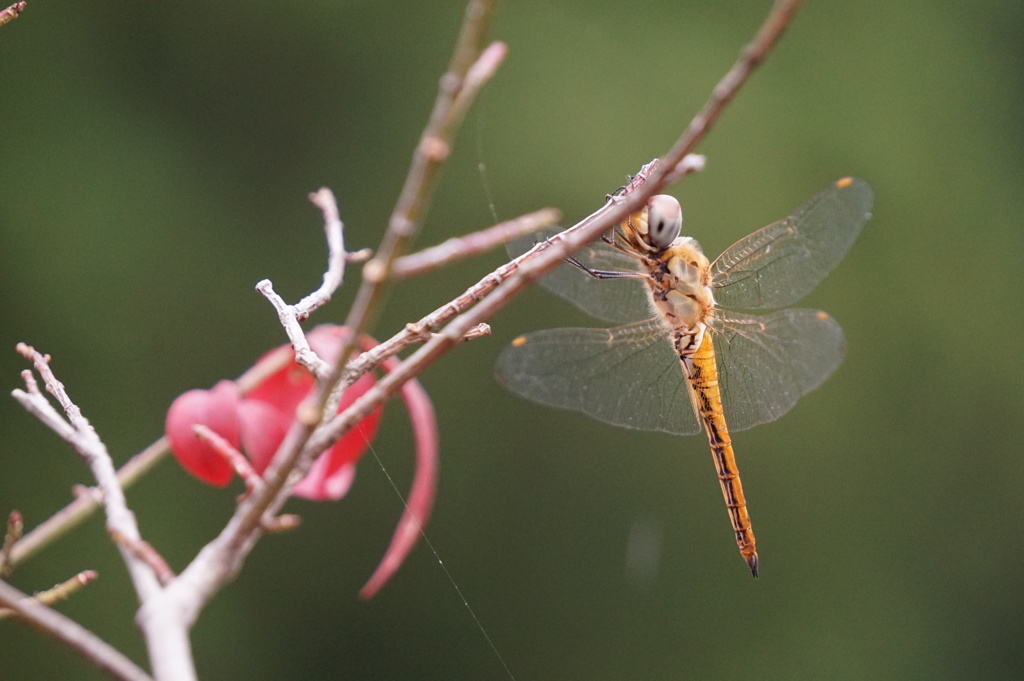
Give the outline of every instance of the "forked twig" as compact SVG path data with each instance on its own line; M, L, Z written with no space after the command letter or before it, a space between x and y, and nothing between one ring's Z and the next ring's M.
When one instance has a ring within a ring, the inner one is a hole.
M41 392L30 372L23 372L27 391L16 390L11 393L23 406L68 441L87 463L102 493L102 502L106 512L108 529L119 533L131 541L141 540L134 514L129 510L111 458L104 444L92 426L69 396L63 384L56 378L49 365L50 357L23 343L18 343L17 351L31 361L42 379L48 392L52 394L64 411L67 421L60 416ZM146 563L123 547L121 553L139 597L142 601L160 589L155 576Z
M323 211L325 233L328 246L328 266L323 276L323 285L294 305L289 305L274 291L270 279L265 279L257 283L256 290L266 297L274 307L294 349L296 361L317 376L330 368L312 351L300 325L314 310L328 302L344 280L345 265L348 260L344 242L344 229L333 193L328 188L322 188L317 192L309 195L309 199Z

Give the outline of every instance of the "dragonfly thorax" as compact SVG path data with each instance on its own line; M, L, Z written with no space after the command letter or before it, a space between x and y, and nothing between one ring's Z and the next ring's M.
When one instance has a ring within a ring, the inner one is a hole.
M678 237L651 261L651 271L648 280L649 297L654 310L668 326L677 331L690 334L700 335L715 306L711 286L710 263L697 242L690 237Z

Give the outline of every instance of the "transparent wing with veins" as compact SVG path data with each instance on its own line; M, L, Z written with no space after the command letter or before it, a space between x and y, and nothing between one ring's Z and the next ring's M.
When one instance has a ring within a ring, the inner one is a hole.
M598 318L617 322L641 320L611 329L562 328L529 333L504 351L497 362L498 377L511 391L544 404L577 410L618 426L685 434L697 433L701 427L694 414L679 359L672 347L670 330L660 319L653 319L641 279L598 280L567 264L541 280L543 285ZM791 308L756 317L717 309L709 322L717 357L724 411L733 432L777 419L794 405L798 398L820 384L840 364L844 342L839 325L824 312ZM792 304L813 288L843 257L869 214L872 190L860 179L842 185L830 185L792 215L741 239L712 263L714 295L719 304L752 309ZM580 261L594 269L636 271L636 261L598 241L577 255ZM526 251L528 243L509 249Z
M696 433L701 429L693 412L679 361L668 339L668 334L659 319L648 320L610 329L563 328L538 331L517 340L498 357L497 379L513 392L543 404L580 411L600 420L624 427L684 434Z
M829 185L791 215L759 230L735 243L711 264L715 302L725 308L755 309L784 307L800 300L824 278L846 254L869 215L874 196L870 186L861 179L847 178L849 182L840 181Z
M638 279L617 279L597 280L571 265L567 264L557 267L539 280L542 286L571 302L588 314L604 321L620 323L648 319L652 314L642 282ZM601 241L596 241L584 247L575 256L579 261L592 269L610 271L637 271L637 261ZM550 228L509 243L507 250L512 257L517 257L528 251L537 243L560 232L560 228Z

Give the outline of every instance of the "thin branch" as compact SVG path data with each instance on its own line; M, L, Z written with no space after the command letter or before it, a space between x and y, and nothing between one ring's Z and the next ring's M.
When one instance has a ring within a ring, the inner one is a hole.
M2 548L0 548L0 579L8 578L13 570L13 563L11 555L14 544L21 538L24 526L22 516L20 512L16 510L12 510L9 515L3 542Z
M322 286L295 305L299 321L303 321L315 310L327 302L343 282L345 266L348 259L344 241L344 227L340 218L336 200L331 190L325 187L309 195L309 200L322 210L324 218L324 227L329 253L328 268L324 275Z
M402 385L400 390L414 433L416 460L416 474L408 498L403 500L404 510L385 555L374 572L358 593L362 599L371 599L398 569L422 534L429 518L436 490L437 475L438 435L435 415L429 396L417 380L410 380ZM387 372L395 369L399 363L392 356L381 365Z
M246 491L242 498L263 487L263 479L257 474L248 458L226 440L208 427L201 424L195 424L193 429L197 437L210 445L216 453L224 457L243 481L246 487Z
M20 402L68 441L87 463L102 492L103 504L106 512L108 529L118 532L131 541L141 541L135 516L129 509L110 456L104 444L92 426L69 396L64 386L53 373L49 365L50 357L23 343L18 343L17 351L31 361L50 392L62 407L67 417L67 421L53 415L57 413L41 393L31 375L26 376L27 393L16 389L13 394ZM156 577L147 564L122 546L121 553L139 597L143 601L161 589Z
M664 178L665 186L669 186L675 183L688 174L701 171L705 168L706 159L703 155L691 153L683 157L670 172L667 173Z
M664 186L668 176L687 154L691 153L699 142L715 123L723 110L756 67L766 58L781 36L799 7L801 0L777 0L768 16L755 37L741 52L738 60L714 88L711 96L704 106L691 121L688 127L672 148L662 159L665 169L665 175L652 178L657 191Z
M545 208L495 225L486 229L450 239L438 245L396 259L392 269L393 280L398 281L413 277L447 264L476 255L517 238L555 224L562 217L559 210L551 208Z
M112 529L108 532L115 543L126 549L150 567L160 584L164 587L173 580L175 575L163 557L145 540L139 539L134 540L124 536L117 529Z
M108 532L127 541L118 542L118 549L127 568L141 605L136 620L146 639L151 666L157 678L190 681L196 678L188 634L188 623L183 619L181 611L167 606L164 590L152 565L128 546L143 546L134 514L129 510L110 456L100 438L50 370L49 357L22 343L16 347L20 354L31 360L46 386L65 410L67 422L59 418L55 422L52 417L53 408L40 392L30 373L26 378L27 392L15 390L13 395L69 441L88 464L102 492L102 502L106 513ZM62 434L68 429L72 430L68 436ZM90 644L100 640L93 638Z
M348 332L332 376L328 380L319 404L321 409L340 378L341 370L352 355L361 334L369 332L377 306L387 287L395 259L403 254L408 244L418 231L424 218L443 163L447 159L455 132L476 93L498 68L508 50L503 43L493 43L485 50L482 46L490 26L495 6L494 0L470 0L448 70L441 78L439 91L428 123L415 150L410 168L384 237L375 257L363 270L363 280L345 322Z
M256 290L266 297L275 309L294 349L296 361L317 376L329 370L329 366L312 351L300 325L312 312L327 302L343 282L345 266L348 257L344 243L344 229L333 193L328 188L322 188L317 192L309 195L309 200L319 207L323 213L325 234L328 246L328 264L321 287L305 297L295 305L289 305L274 291L270 280L264 279L256 284Z
M0 11L0 27L16 19L25 9L27 5L27 2L17 2Z
M278 516L266 518L262 521L262 528L265 533L272 534L288 532L296 529L301 526L302 522L301 517L295 514L282 514Z
M75 500L40 524L13 545L10 558L10 565L16 565L28 559L55 540L84 521L100 508L102 495L89 493L76 495ZM127 488L155 465L169 451L166 437L162 437L134 456L117 471L117 478L122 489Z
M60 641L94 665L114 678L123 681L154 681L151 677L121 653L91 632L72 620L52 609L37 602L8 584L0 580L0 605L12 610L16 616L42 632Z
M50 606L57 602L68 599L74 593L97 579L99 574L92 570L85 570L67 580L44 591L34 594L31 599L44 605ZM17 615L14 611L0 607L0 620Z

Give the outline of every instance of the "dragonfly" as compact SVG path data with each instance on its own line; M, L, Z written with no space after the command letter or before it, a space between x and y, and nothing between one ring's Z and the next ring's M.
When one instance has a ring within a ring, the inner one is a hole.
M688 435L705 431L739 551L756 579L760 562L730 434L775 420L791 409L800 397L820 385L841 363L845 342L841 327L830 315L820 310L788 308L809 293L844 257L870 215L874 193L864 180L845 176L826 187L793 213L748 235L710 262L693 237L681 236L682 214L679 202L669 195L656 195L602 239L590 245L541 280L542 285L601 320L621 324L612 328L562 328L537 331L517 337L498 357L497 379L513 392L541 404L575 410L616 426ZM732 310L772 310L754 314Z

